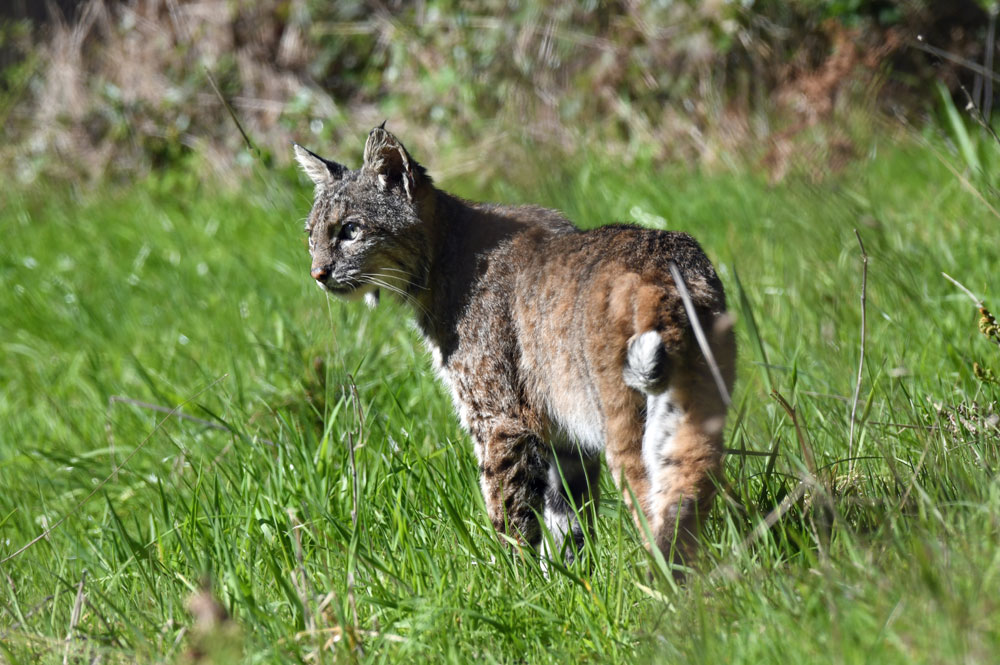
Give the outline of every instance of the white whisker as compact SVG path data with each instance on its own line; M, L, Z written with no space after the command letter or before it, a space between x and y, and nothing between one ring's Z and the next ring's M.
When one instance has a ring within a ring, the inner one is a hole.
M387 281L395 278L379 273L364 273L358 276L359 281L360 280L399 295L403 301L409 303L426 315L430 317L430 313L423 304L417 300L403 288Z
M415 284L413 281L412 273L409 271L403 270L399 268L387 267L383 267L380 271L389 271L397 273L406 278L407 286L423 290L429 290L429 287ZM381 275L388 278L388 275Z

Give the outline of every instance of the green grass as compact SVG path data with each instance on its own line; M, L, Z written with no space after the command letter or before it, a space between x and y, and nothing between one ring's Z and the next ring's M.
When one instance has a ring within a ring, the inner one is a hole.
M51 532L0 567L0 662L188 661L205 652L226 663L241 651L247 662L747 662L985 662L1000 651L1000 440L995 427L953 428L947 414L977 404L987 414L999 390L973 376L973 361L1000 373L1000 351L977 331L975 308L939 273L946 270L998 309L1000 221L936 156L944 147L879 144L868 158L820 184L794 179L772 187L752 173L709 176L635 168L623 172L595 157L553 174L540 163L535 185L444 183L464 195L551 204L587 226L619 218L692 231L718 265L737 318L741 362L727 445L774 456L729 456L727 498L719 501L705 533L702 572L680 589L649 575L656 569L606 478L592 570L579 566L545 575L536 561L515 557L496 541L479 498L475 460L402 306L386 302L376 310L329 300L311 284L301 222L309 207L310 187L270 174L226 195L179 172L162 181L81 193L64 187L8 191L0 213L0 560L55 525ZM859 357L861 266L856 227L868 250L867 339L853 472L848 472L849 417ZM832 489L832 511L814 486L763 537L747 540L753 529L797 486L806 471L801 445L813 451L819 484ZM236 622L206 633L198 629L185 606L204 579ZM803 442L787 412L769 395L773 386L794 408ZM213 425L159 413L137 402L174 408ZM971 182L995 206L996 197L981 177Z

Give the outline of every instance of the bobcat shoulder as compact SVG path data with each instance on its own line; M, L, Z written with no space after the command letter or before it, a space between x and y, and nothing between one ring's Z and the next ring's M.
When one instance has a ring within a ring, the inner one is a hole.
M473 439L483 495L493 527L532 547L542 545L541 516L557 547L569 558L581 547L592 510L579 511L584 505L596 506L601 454L636 519L643 513L658 547L675 563L691 562L700 522L710 509L723 456L722 434L726 407L699 346L668 265L677 264L728 389L734 378L735 345L721 283L705 254L690 235L617 224L580 232L558 212L530 206L502 206L468 202L441 191L395 137L380 126L368 134L362 167L354 171L295 146L297 161L316 185L315 200L307 221L313 278L326 291L345 298L391 294L410 304L438 372L449 388L461 421Z

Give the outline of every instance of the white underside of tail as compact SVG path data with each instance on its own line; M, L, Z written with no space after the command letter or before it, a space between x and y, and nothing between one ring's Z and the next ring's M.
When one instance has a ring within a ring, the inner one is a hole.
M662 340L660 336L656 331L650 330L640 335L631 341L628 346L625 365L623 371L623 377L626 384L642 392L649 393L660 378L657 374L663 355Z
M641 334L632 340L628 346L623 376L626 384L646 394L646 418L642 448L642 458L651 483L650 491L654 495L665 489L658 486L664 475L661 469L675 457L676 436L684 417L684 413L671 389L664 385L667 377L661 376L665 362L665 353L659 333L651 330Z

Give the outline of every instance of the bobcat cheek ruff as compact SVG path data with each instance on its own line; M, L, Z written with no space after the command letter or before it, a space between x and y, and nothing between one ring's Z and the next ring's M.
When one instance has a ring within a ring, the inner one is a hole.
M649 524L654 546L675 564L691 564L700 525L711 507L722 465L724 419L734 378L735 342L727 314L723 287L706 255L690 235L618 224L581 232L558 212L533 206L505 206L468 202L441 191L394 136L380 126L368 134L362 167L354 171L295 145L296 159L317 188L308 221L313 278L333 294L364 296L373 306L382 291L411 305L438 374L449 389L461 422L473 439L486 506L494 527L527 545L572 558L579 550L596 514L601 452L638 525ZM551 537L543 544L540 516Z

